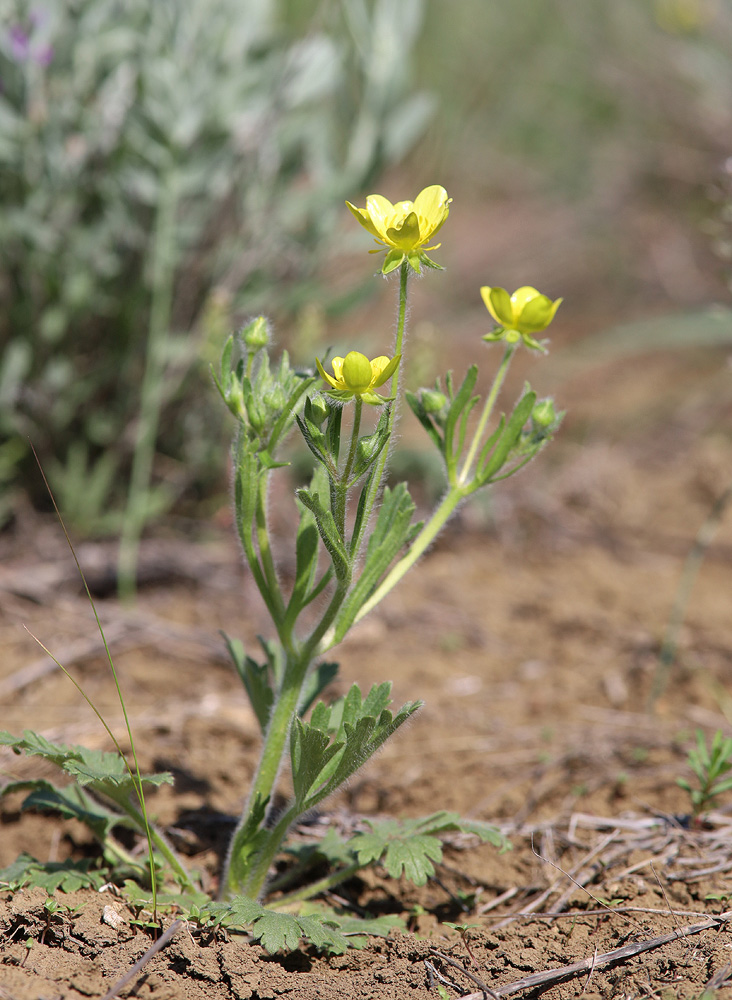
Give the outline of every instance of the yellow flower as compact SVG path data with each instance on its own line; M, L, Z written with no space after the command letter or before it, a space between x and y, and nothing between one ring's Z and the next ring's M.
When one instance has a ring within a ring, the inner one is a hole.
M559 298L553 301L530 286L523 286L510 295L504 288L485 286L480 289L483 300L489 312L499 325L498 329L482 338L487 341L505 340L509 344L516 344L521 338L527 347L540 350L546 350L532 335L546 329L552 321L563 299Z
M422 190L413 201L404 201L393 204L383 196L374 193L367 198L365 209L357 208L347 200L346 205L360 223L383 246L370 252L375 253L384 248L388 251L382 267L382 273L386 274L398 268L406 259L415 271L421 272L421 264L441 270L441 266L430 260L426 251L435 249L441 245L425 246L434 236L448 217L450 200L443 186L433 185Z
M327 395L343 401L356 397L371 405L380 405L390 400L372 391L385 383L397 368L401 355L397 355L391 359L385 356L380 356L370 361L366 356L356 351L350 351L345 358L335 357L332 361L333 375L327 374L318 358L315 363L321 376L331 387Z

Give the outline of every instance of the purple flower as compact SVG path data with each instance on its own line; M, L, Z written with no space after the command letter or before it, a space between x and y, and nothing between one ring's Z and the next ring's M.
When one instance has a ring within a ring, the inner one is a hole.
M12 57L17 62L31 61L42 67L47 67L52 61L54 53L52 45L48 43L41 43L33 44L33 30L46 20L45 15L39 11L33 11L29 18L30 30L26 30L21 24L15 24L9 28L8 35Z
M9 30L9 34L11 50L14 59L19 62L25 61L30 56L30 38L27 32L19 25L13 25Z

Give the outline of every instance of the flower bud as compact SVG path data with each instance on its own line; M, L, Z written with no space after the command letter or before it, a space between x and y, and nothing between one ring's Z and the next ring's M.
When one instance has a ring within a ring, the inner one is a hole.
M267 345L269 338L269 334L267 320L261 316L250 322L247 326L243 328L240 334L242 341L250 350L255 351L259 350Z
M276 413L281 412L286 403L286 396L281 386L275 384L264 392L263 401L266 408Z
M557 419L557 414L555 410L553 399L545 399L537 403L532 412L531 418L534 426L540 429L550 429Z
M426 414L435 414L440 412L445 406L447 402L446 396L438 390L432 389L422 389L420 392L420 400Z
M316 396L311 399L308 415L314 424L320 426L325 420L329 416L330 408L326 400L323 396Z

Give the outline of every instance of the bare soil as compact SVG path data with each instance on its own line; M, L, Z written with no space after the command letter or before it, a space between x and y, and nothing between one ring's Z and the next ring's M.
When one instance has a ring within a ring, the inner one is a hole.
M658 654L686 553L732 473L732 396L723 353L687 350L565 370L566 344L541 376L571 413L558 441L526 472L483 503L462 511L419 568L337 650L343 671L335 689L393 679L395 703L423 697L425 708L317 819L319 829L376 814L420 816L442 808L496 823L513 841L507 854L460 837L449 840L436 876L421 890L373 870L341 887L336 896L356 912L400 914L407 929L336 958L308 949L270 956L244 936L207 934L183 925L119 994L152 1000L212 998L437 998L439 983L450 995L546 997L697 997L708 987L731 996L732 925L726 922L732 890L732 796L723 797L702 824L689 823L690 800L675 779L691 776L685 760L695 729L729 734L732 717L732 517L723 522L696 582L673 671L652 711L648 702L658 669ZM109 596L99 601L145 768L171 769L177 782L151 796L150 808L214 889L223 843L246 793L258 751L257 728L217 630L241 636L251 649L267 621L241 562L226 513L190 538L161 534L144 548L144 584L136 610L124 610ZM30 514L1 539L0 610L2 729L34 728L54 739L107 748L106 736L85 703L23 628L27 627L63 661L121 734L118 705L92 620L58 526ZM48 917L40 889L0 893L0 996L16 1000L101 997L154 943L123 898L111 888L64 897L71 910ZM81 826L19 811L20 795L3 799L0 867L25 850L46 861L95 851ZM102 594L114 549L86 542L78 554ZM2 754L0 765L7 779L47 774L37 760ZM583 967L537 982L529 977L585 961ZM419 443L419 430L403 417L404 442ZM443 921L476 925L464 940Z

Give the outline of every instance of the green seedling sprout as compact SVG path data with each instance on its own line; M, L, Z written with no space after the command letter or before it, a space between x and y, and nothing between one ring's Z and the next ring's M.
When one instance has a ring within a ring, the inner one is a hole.
M689 750L687 761L697 780L698 785L694 785L686 779L682 778L677 779L677 784L688 792L691 800L693 820L698 823L701 817L713 807L718 796L732 789L732 739L724 738L721 731L716 731L709 747L702 731L696 730L696 746Z
M328 656L355 624L376 607L420 560L457 508L473 494L519 472L548 444L562 419L551 399L539 400L528 384L507 412L496 414L510 364L518 349L545 354L545 343L536 339L551 323L560 304L527 285L513 292L487 285L480 292L495 325L482 340L503 343L503 355L482 404L475 363L459 382L450 370L428 387L402 392L410 276L442 267L426 254L439 248L432 240L448 218L450 201L444 188L433 184L411 201L392 203L379 194L368 197L365 208L348 207L385 255L380 272L398 274L396 335L387 352L372 358L355 348L328 361L316 358L309 372L293 368L285 351L276 362L270 356L271 331L264 317L255 318L226 343L214 383L237 425L232 453L235 524L243 552L273 627L273 638L260 637L261 652L255 657L235 637L225 639L262 734L261 754L223 863L217 902L206 897L146 814L143 782L158 784L169 776L142 777L115 667L107 651L135 763L129 767L108 725L96 712L121 756L113 766L90 758L84 748L61 748L30 732L20 739L0 733L0 740L19 751L43 754L77 777L80 789L64 798L54 789L56 807L67 815L81 814L111 848L109 814L96 812L83 784L96 780L131 824L147 836L153 913L157 907L156 863L167 883L178 882L179 908L205 926L247 926L268 951L294 948L302 937L331 952L345 951L355 936L386 932L393 919L358 920L314 907L312 900L369 865L380 865L390 877L424 885L442 858L441 834L461 830L505 850L506 842L496 827L443 811L418 819L366 821L366 829L345 840L332 833L317 844L317 863L326 862L330 873L313 882L302 882L315 857L312 846L288 849L293 866L272 879L274 861L284 853L289 827L340 789L422 705L418 699L392 710L390 682L377 683L364 693L355 682L343 697L326 701L319 697L339 670ZM426 521L414 521L415 505L404 482L387 487L387 474L402 395L438 452L444 476L444 494ZM288 583L277 562L267 499L273 477L282 476L284 441L298 430L313 459L310 483L295 492L294 578ZM284 808L272 810L285 771L289 772L289 798ZM144 890L129 889L137 906L147 907ZM23 865L0 878L23 878ZM140 810L130 806L128 791L134 792ZM122 541L135 548L134 532ZM165 891L161 906L176 898ZM87 588L102 639L103 631Z

